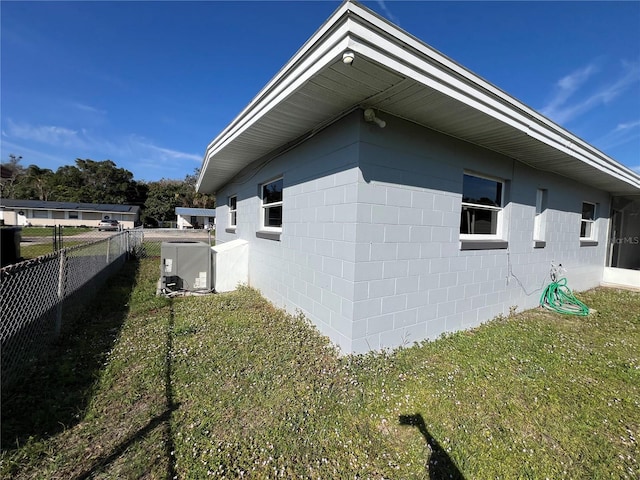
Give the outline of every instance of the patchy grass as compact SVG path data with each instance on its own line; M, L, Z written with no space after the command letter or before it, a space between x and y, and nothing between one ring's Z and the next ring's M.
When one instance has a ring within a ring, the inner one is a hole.
M587 317L565 317L539 309L492 321L478 328L393 352L343 357L303 318L290 316L268 304L255 290L244 288L229 294L168 300L154 296L158 260L142 261L135 288L121 298L109 348L98 354L99 368L93 368L91 387L61 410L69 412L59 428L28 428L21 422L6 431L6 417L26 401L27 395L7 414L3 397L2 476L21 478L226 478L639 478L637 437L640 433L640 293L600 289L581 294L579 298L600 313ZM29 417L43 410L38 404L49 394L42 392L29 402ZM98 310L87 327L89 332L110 318ZM51 385L48 391L68 389L69 377ZM50 362L55 373L66 361ZM61 393L54 403L66 401Z
M164 382L169 303L167 299L155 296L156 262L143 264L138 272L136 263L128 263L120 273L110 280L102 294L87 307L83 322L78 322L30 374L20 386L2 393L2 463L0 474L1 478L137 478L148 474L150 478L165 478L169 457L165 454L167 414Z

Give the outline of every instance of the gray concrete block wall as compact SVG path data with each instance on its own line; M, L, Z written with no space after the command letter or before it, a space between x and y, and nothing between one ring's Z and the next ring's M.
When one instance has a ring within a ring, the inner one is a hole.
M602 276L607 231L608 195L558 176L534 170L507 157L467 144L395 118L385 118L388 127L382 130L363 124L358 197L357 249L360 253L356 270L354 322L352 351L356 352L407 345L426 338L434 339L443 333L473 327L500 314L507 315L511 308L523 309L536 307L543 289L548 284L551 262L563 263L571 289L582 290L597 286ZM505 179L506 205L503 212L503 230L509 249L461 251L459 237L462 181L465 170ZM600 217L597 221L598 246L581 246L579 239L581 206L583 201L598 203ZM547 222L546 248L533 249L533 234L537 188L547 188L549 207L545 215Z
M357 111L297 147L267 162L263 159L239 175L236 180L218 193L217 242L243 238L250 242L249 282L277 306L303 313L345 353L400 346L477 325L517 306L518 310L535 307L548 280L551 261L564 264L570 287L580 291L597 285L602 277L608 224L609 195L560 177L532 169L511 159L386 115L387 127L383 129L364 123ZM460 250L459 234L463 172L467 170L504 179L507 202L503 214L508 250ZM255 237L260 225L259 184L283 174L284 181L283 230L279 241ZM599 204L598 243L595 247L579 245L580 215L583 200ZM540 187L548 190L546 247L537 249L532 246L536 190ZM238 225L234 234L226 232L228 218L227 195L238 194Z
M265 163L266 158L259 160L254 168L239 174L235 183L230 184L218 193L218 200L221 204L218 208L217 242L224 242L237 238L249 240L249 283L273 303L293 313L300 310L326 335L346 353L351 349L354 277L356 257L355 241L357 216L356 200L358 171L357 166L359 117L352 115L338 122L296 148ZM283 228L279 241L255 237L260 227L260 211L259 184L281 175L284 180L283 209ZM238 194L236 233L227 233L228 209L224 204L228 195Z

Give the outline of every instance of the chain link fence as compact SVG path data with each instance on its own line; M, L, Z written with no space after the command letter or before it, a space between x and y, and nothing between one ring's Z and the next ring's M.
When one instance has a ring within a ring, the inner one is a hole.
M60 334L63 322L75 318L107 278L121 267L129 256L144 256L144 232L142 227L95 238L76 239L80 244L70 246L0 269L0 326L1 352L1 383L3 388L15 381L26 367L37 358L38 353Z

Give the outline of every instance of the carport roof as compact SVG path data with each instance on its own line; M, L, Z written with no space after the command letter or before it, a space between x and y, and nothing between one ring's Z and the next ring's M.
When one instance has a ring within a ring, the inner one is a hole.
M202 216L215 217L215 209L194 208L184 207L175 207L175 215L185 215Z
M640 176L589 144L357 2L345 1L247 106L207 147L196 189L205 193L213 193L251 163L319 130L356 108L370 108L393 115L503 154L538 169L562 175L615 194L640 193ZM355 57L351 66L342 62L345 51L353 52Z

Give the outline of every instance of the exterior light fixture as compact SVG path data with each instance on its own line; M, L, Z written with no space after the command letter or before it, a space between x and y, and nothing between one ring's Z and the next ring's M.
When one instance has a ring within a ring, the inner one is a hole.
M369 108L365 110L364 111L364 120L367 122L371 123L375 123L381 128L385 128L386 124L386 122L376 116L374 110L370 108Z
M343 55L342 59L344 64L349 65L351 65L353 63L355 56L354 52L350 51L346 51Z

